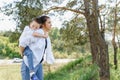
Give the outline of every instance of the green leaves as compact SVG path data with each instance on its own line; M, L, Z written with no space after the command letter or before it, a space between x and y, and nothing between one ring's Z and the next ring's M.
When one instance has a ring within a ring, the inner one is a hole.
M83 22L84 20L80 18L74 18L74 19L69 22L68 22L64 24L66 26L62 28L61 31L62 37L65 42L66 40L66 44L64 45L68 46L83 45L87 42L87 31L84 23Z
M33 0L35 1L31 0L21 0L23 1L19 1L12 3L11 3L7 5L2 8L1 8L4 12L5 14L9 16L9 15L13 15L13 19L16 21L17 25L17 27L15 28L22 30L23 30L23 29L26 25L30 25L29 24L32 19L33 18L41 15L42 13L42 8L43 8L41 3L40 0Z

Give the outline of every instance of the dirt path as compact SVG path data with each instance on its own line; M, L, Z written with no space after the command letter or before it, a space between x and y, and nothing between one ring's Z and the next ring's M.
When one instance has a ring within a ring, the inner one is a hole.
M17 64L21 64L22 59L18 60L11 59L9 60L2 60L1 58L0 63L0 65L8 65L12 64L10 65ZM74 61L76 59L55 59L55 63L67 63L71 61ZM15 61L16 61L16 62L15 63ZM18 62L17 63L17 61L18 61Z

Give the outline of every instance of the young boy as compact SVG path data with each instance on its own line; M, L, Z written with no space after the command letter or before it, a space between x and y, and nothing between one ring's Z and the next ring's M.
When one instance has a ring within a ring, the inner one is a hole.
M27 56L28 62L30 73L30 77L33 78L38 78L33 74L35 74L33 64L33 54L29 47L29 45L35 42L36 40L37 42L37 38L33 36L36 36L42 38L46 38L49 36L47 34L43 34L45 35L37 33L36 31L40 28L40 24L41 22L39 18L35 18L30 24L30 26L26 26L23 31L19 39L19 43L20 53L22 57L23 55Z

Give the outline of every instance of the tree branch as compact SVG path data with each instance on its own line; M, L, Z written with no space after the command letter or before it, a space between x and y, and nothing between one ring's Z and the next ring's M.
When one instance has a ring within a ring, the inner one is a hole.
M67 7L59 7L56 6L52 7L49 9L43 12L47 13L51 11L52 10L66 10L77 13L82 14L84 15L85 13L78 10L66 8Z
M118 6L120 4L120 0L116 5Z

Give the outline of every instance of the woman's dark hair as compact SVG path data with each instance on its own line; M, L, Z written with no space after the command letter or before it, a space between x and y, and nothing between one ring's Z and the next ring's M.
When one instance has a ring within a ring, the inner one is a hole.
M47 19L51 17L45 16L41 16L39 17L33 18L32 21L34 21L38 23L39 24L44 24L47 20ZM39 27L42 28L42 25Z
M40 17L41 23L42 24L44 24L47 20L47 19L51 17L46 16L42 16Z
M42 16L40 17L39 17L42 25L43 23L44 24L47 20L47 19L51 18L47 16ZM41 24L40 28L42 28L42 26Z

